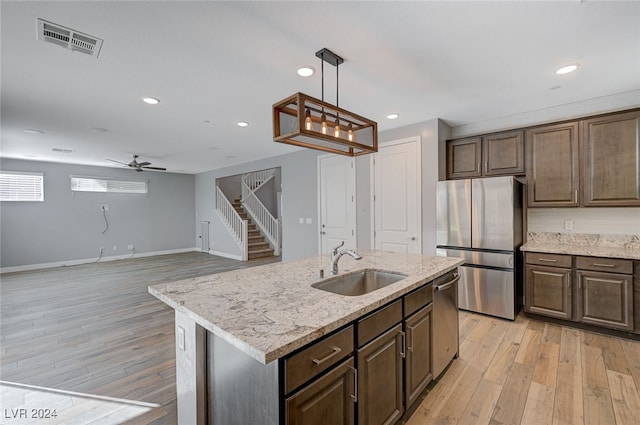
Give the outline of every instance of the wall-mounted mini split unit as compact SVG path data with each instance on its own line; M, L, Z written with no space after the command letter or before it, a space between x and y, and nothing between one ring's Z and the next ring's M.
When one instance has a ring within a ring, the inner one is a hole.
M98 38L45 20L37 17L38 39L47 42L55 44L70 50L88 54L97 58L104 40Z

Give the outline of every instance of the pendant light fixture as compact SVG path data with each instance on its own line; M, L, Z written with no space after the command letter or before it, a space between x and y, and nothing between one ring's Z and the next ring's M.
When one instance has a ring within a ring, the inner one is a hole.
M322 68L322 99L317 99L299 92L273 105L273 121L274 141L348 156L355 156L378 151L377 132L377 123L339 107L338 70L339 65L343 63L344 59L324 47L315 54L321 60ZM324 101L324 62L336 67L336 105Z

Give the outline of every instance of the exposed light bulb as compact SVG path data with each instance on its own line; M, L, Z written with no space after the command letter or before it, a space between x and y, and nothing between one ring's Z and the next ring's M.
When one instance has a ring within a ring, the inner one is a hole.
M340 138L340 134L341 132L340 127L339 120L337 117L335 121L334 131L333 135L337 138Z
M306 130L313 130L313 123L311 117L310 109L307 108L306 111L305 126Z
M323 113L321 117L321 130L322 134L326 134L328 133L328 129L326 119L326 115Z
M347 137L349 141L354 141L354 135L353 128L351 123L350 122L348 126Z

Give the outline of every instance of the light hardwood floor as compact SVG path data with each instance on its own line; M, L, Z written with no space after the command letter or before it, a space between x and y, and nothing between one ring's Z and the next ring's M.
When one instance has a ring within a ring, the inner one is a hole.
M199 253L186 253L2 275L0 291L0 377L4 382L0 394L3 409L58 407L58 418L54 420L3 419L0 423L15 424L91 423L172 424L176 423L173 310L147 293L147 285L244 267L248 264ZM407 425L448 424L623 425L640 423L640 342L605 336L527 319L521 315L513 322L461 311L460 329L461 345L460 354L441 379L431 385L431 391L408 421ZM248 265L265 264L258 260Z

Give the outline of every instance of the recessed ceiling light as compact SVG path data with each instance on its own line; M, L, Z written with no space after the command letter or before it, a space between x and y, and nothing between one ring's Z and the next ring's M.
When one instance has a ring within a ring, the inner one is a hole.
M160 100L156 98L150 97L144 97L142 98L143 102L144 102L151 105L156 105L160 103Z
M44 131L35 129L25 129L24 132L30 134L44 134Z
M399 114L395 113L391 113L386 116L387 119L394 120L398 118L399 116Z
M105 133L109 131L108 129L100 127L92 127L91 130L102 133Z
M300 76L304 77L308 77L314 74L315 70L315 68L311 66L307 65L302 67L298 68L297 73Z
M559 68L556 72L556 74L560 75L570 73L576 71L579 66L579 64L573 64Z
M249 123L244 121L241 121L237 123L237 126L242 127L248 127L249 125Z

